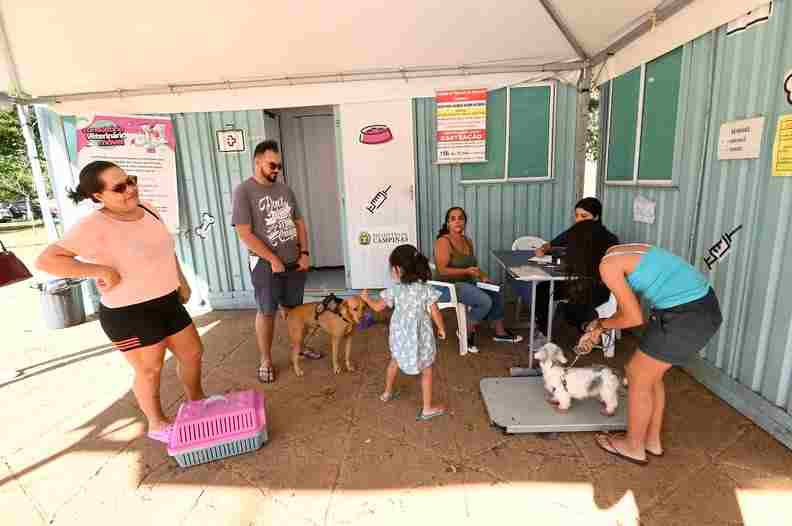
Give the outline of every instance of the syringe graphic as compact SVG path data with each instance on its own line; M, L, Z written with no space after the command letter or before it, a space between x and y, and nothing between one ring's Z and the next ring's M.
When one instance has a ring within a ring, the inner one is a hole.
M386 189L378 191L375 195L371 200L369 205L365 207L369 212L373 214L375 210L382 206L387 199L387 194L391 188L390 184Z

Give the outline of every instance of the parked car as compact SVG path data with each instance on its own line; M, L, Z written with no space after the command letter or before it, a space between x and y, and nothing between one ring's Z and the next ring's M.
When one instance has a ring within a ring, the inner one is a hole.
M4 205L0 204L0 223L10 222L16 218L8 205Z
M26 199L14 201L14 202L10 204L14 207L17 217L22 218L26 217L27 213L27 208ZM31 201L30 204L34 219L37 219L42 217L41 207L37 201Z
M25 212L17 209L13 203L0 203L0 209L3 209L10 213L13 219L19 219L24 218Z

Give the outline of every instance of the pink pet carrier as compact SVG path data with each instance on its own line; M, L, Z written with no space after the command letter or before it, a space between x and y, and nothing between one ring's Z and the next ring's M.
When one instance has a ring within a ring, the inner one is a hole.
M268 440L264 399L261 393L253 390L248 390L228 394L224 396L213 396L203 400L183 403L179 409L167 449L170 456L174 457L181 467L193 466L257 450Z

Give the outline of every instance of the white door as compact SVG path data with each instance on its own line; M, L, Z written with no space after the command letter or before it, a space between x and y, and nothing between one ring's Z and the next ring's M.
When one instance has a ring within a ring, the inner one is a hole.
M331 107L285 111L281 113L281 122L286 180L293 191L307 224L312 267L328 267L343 266L343 242L341 232L341 206L338 186L334 119Z
M411 100L353 104L344 104L339 107L339 126L342 139L343 178L344 182L347 247L349 256L347 268L350 288L386 288L391 282L388 257L396 246L407 243L417 246L415 191L414 138Z

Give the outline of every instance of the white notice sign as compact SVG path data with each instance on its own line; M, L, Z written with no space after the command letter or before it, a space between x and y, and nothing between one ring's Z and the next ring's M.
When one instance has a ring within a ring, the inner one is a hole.
M723 124L720 129L718 151L718 160L724 160L747 159L754 159L759 158L765 117L757 117L757 118L728 122Z
M656 202L646 198L639 194L635 198L633 207L634 221L649 224L654 224L656 211Z
M244 132L240 129L231 129L227 130L216 130L218 148L220 152L241 152L245 151Z

